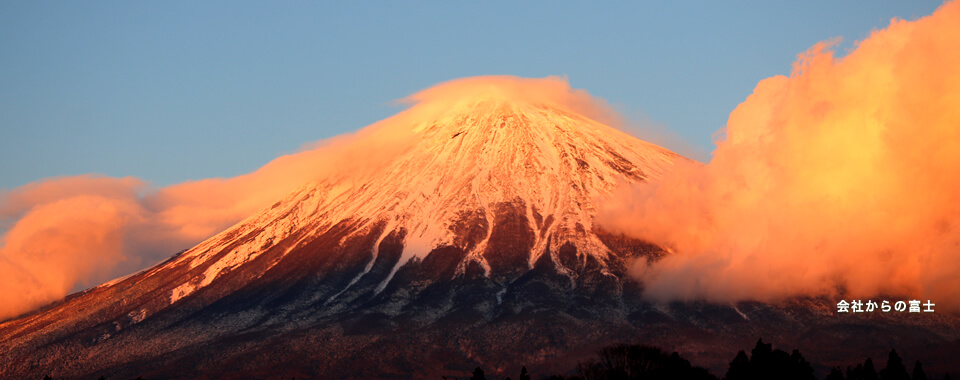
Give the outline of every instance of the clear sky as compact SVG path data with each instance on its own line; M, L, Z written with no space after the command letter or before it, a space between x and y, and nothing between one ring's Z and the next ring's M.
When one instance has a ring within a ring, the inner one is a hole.
M196 179L233 176L252 171L277 156L298 150L303 144L355 130L400 111L391 101L446 80L467 76L501 74L535 77L568 75L571 85L605 99L630 119L653 121L686 143L666 142L666 146L708 161L712 134L724 125L730 112L748 96L758 81L775 74L788 74L797 55L821 40L841 36L840 53L895 17L914 19L931 13L941 2L917 1L693 2L620 2L609 4L578 2L255 2L232 1L96 2L0 1L0 189L9 189L46 177L90 173L138 177L160 186Z

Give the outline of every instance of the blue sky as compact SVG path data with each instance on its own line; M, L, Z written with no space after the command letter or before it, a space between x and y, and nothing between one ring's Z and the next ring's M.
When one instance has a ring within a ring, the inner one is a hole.
M568 75L571 85L605 99L631 120L649 120L676 137L663 145L708 161L712 134L723 126L730 112L748 96L758 81L776 74L788 74L797 55L819 41L843 36L840 53L894 17L913 19L932 13L940 1L699 2L620 2L597 5L584 2L248 2L236 1L94 2L6 1L0 3L0 189L9 189L46 177L89 173L139 177L160 186L196 179L233 176L252 171L276 157L299 149L303 144L361 128L401 110L392 101L443 81L466 76L503 74L533 77Z

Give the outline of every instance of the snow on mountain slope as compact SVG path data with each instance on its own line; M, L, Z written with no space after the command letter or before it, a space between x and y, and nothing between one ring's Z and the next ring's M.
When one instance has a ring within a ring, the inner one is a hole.
M497 209L500 205L522 204L525 222L535 234L533 250L520 253L528 268L544 253L571 242L580 253L605 258L609 250L592 232L593 200L613 190L619 183L659 178L679 156L665 149L646 143L577 113L551 105L515 99L497 93L461 99L436 117L392 128L407 128L414 136L414 145L369 179L340 178L320 181L299 189L280 202L184 253L173 265L189 261L191 269L209 261L229 246L230 252L217 258L202 274L189 279L170 292L171 304L214 281L219 275L257 257L269 246L301 231L300 246L345 219L361 220L359 231L381 221L386 223L372 251L366 271L376 262L378 245L391 231L406 231L402 257L376 291L383 290L399 267L414 257L421 259L438 246L455 246L469 251L458 268L461 273L472 262L480 265L488 277L492 269L485 252ZM479 225L486 235L474 245L456 234L464 221ZM258 231L254 237L239 244L234 239ZM286 252L298 248L294 243Z

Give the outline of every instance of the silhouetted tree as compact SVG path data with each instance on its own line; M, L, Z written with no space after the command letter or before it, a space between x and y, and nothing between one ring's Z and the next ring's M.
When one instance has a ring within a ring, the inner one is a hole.
M865 362L863 367L863 371L861 379L864 380L879 380L880 378L876 370L872 359L868 357Z
M485 380L485 378L484 371L478 366L473 372L473 374L471 378L471 380Z
M765 343L760 339L752 351L749 360L744 351L740 351L731 363L725 378L729 380L749 380L772 379L801 380L815 380L813 368L803 357L799 350L795 350L790 354L780 349L772 350L772 344Z
M578 377L589 380L594 379L601 379L607 376L605 370L601 364L594 359L591 359L585 362L578 362L577 370Z
M663 352L657 348L643 345L636 346L619 345L602 349L599 355L601 364L607 372L607 377L626 378L632 378L640 375L639 374L648 372L657 366L657 362L663 356Z
M530 376L525 366L523 366L520 372L519 380L531 380Z
M825 380L845 380L843 373L840 368L841 367L834 367L831 371L827 376Z
M880 380L909 380L910 378L908 373L899 356L894 349L890 351L886 367L880 371Z
M773 378L773 374L774 370L771 368L773 352L772 349L772 344L764 344L761 337L751 352L750 363L750 367L751 379L756 379L760 378L764 379Z
M912 380L927 380L927 377L922 367L921 362L917 360L913 369L912 376L911 375Z
M814 371L812 365L803 358L798 349L794 349L790 356L790 370L791 374L789 378L801 380L815 380Z
M848 380L863 380L864 365L858 363L857 366L852 368L849 365L847 368L846 376ZM868 357L868 362L872 363Z
M746 380L750 379L750 360L742 349L740 350L732 362L730 362L730 366L724 378L727 380Z
M863 364L858 364L854 369L848 366L846 374L847 380L880 380L871 358L868 357Z
M665 379L717 379L705 369L693 366L676 352L670 355L666 354L658 348L644 345L628 345L623 344L604 348L598 354L600 360L591 360L584 363L579 363L577 369L579 377L586 380L601 379L648 379L652 380Z
M43 380L52 380L52 377L49 375L45 375L47 376L44 376Z
M950 376L949 373L946 373L943 380L950 380Z

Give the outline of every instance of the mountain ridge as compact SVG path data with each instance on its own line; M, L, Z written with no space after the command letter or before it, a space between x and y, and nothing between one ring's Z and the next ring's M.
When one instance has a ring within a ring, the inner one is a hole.
M523 300L510 290L524 285L575 288L586 279L619 293L619 279L625 276L623 259L614 254L598 236L592 223L593 199L611 192L619 184L660 177L680 155L633 138L560 105L484 90L449 103L426 119L390 124L376 133L408 137L407 146L377 169L355 175L348 173L304 185L278 202L163 263L133 275L109 282L33 314L0 325L8 338L1 344L24 360L51 347L78 355L99 350L110 353L100 365L73 358L81 368L96 369L127 362L131 357L156 356L253 329L283 331L334 322L350 331L390 331L405 325L422 327L445 321L483 321L496 317L498 307L512 305L516 313L539 303ZM160 350L126 347L140 331L172 331L169 339L140 337ZM551 278L547 285L530 273L540 273ZM363 148L364 137L350 142ZM533 297L554 297L529 291ZM198 331L182 326L203 326Z
M231 241L232 234L246 234L247 230L264 229L255 239L217 260L198 281L185 283L172 291L171 303L210 283L223 269L235 267L255 257L274 241L282 240L297 228L315 229L308 234L315 234L348 218L362 220L359 231L381 221L386 223L365 269L369 272L377 257L379 243L394 230L404 228L404 255L377 289L381 292L398 268L414 257L422 259L434 249L449 245L468 250L468 258L457 267L461 275L472 262L481 266L488 276L492 269L484 254L495 219L492 209L521 199L529 203L522 212L535 236L533 251L527 262L528 270L551 241L555 250L568 241L577 241L580 250L605 255L605 247L597 239L583 238L592 227L592 198L609 193L619 183L659 177L677 155L651 144L616 141L602 134L614 132L611 128L582 117L540 106L481 98L476 104L447 113L438 119L420 123L412 128L423 140L384 169L381 177L352 187L326 182L308 185L266 210L188 251L177 260L188 261L193 269ZM466 223L486 231L483 239L457 235L452 229L464 229ZM596 141L591 145L575 146L577 138ZM573 191L560 191L564 180L568 180ZM616 146L631 158L622 157L612 146ZM651 161L641 169L644 159Z

